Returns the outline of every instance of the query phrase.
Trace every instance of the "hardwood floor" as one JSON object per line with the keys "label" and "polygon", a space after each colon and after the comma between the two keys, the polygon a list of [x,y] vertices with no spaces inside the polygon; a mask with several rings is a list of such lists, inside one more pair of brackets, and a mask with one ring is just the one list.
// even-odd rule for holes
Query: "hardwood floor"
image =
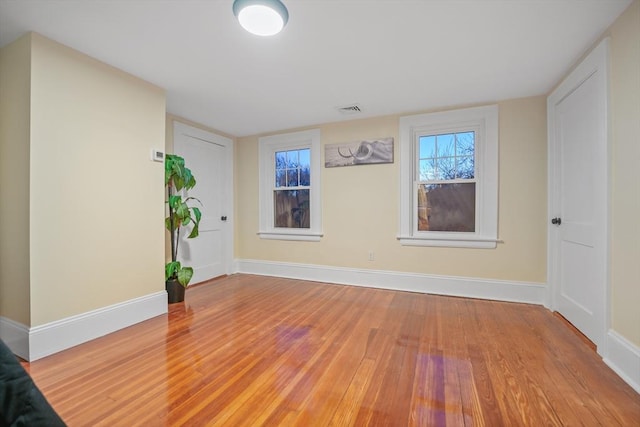
{"label": "hardwood floor", "polygon": [[40,388],[69,426],[262,426],[566,426],[573,425],[640,426],[640,396],[614,374],[588,346],[547,309],[537,306],[438,296],[245,275],[236,275],[188,289],[185,303],[172,305],[167,314],[25,366]]}

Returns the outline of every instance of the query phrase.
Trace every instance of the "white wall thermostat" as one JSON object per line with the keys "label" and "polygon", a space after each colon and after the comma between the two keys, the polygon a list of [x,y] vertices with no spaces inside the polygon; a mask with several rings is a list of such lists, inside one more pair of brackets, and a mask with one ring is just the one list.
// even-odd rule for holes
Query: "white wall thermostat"
{"label": "white wall thermostat", "polygon": [[153,149],[152,152],[152,160],[158,162],[164,162],[164,158],[165,158],[164,152],[159,150]]}

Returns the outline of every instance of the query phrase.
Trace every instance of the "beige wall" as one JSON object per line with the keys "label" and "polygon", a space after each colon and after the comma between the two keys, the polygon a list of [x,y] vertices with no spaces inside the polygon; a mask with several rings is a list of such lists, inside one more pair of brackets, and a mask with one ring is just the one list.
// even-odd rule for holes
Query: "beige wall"
{"label": "beige wall", "polygon": [[612,328],[636,345],[640,346],[640,182],[638,176],[638,163],[640,159],[640,0],[636,0],[630,6],[617,20],[610,29],[611,43],[611,111],[612,138],[611,241],[611,296]]}
{"label": "beige wall", "polygon": [[30,316],[29,269],[29,132],[30,68],[30,37],[26,36],[0,49],[0,244],[0,316],[28,325]]}
{"label": "beige wall", "polygon": [[163,165],[151,160],[151,149],[164,146],[165,95],[163,90],[34,33],[32,37],[30,167],[30,237],[31,327],[164,290],[163,263]]}
{"label": "beige wall", "polygon": [[[258,136],[239,138],[236,147],[235,165],[236,185],[236,258],[302,263],[370,269],[537,282],[546,282],[546,100],[544,96],[500,102],[500,180],[499,237],[505,241],[494,250],[479,249],[411,247],[400,246],[396,238],[398,227],[399,174],[398,147],[399,115],[320,125],[322,145],[381,137],[395,137],[396,161],[392,164],[322,169],[322,200],[324,237],[320,243],[263,240],[255,236],[258,228]],[[375,261],[368,261],[368,251],[375,251]]]}

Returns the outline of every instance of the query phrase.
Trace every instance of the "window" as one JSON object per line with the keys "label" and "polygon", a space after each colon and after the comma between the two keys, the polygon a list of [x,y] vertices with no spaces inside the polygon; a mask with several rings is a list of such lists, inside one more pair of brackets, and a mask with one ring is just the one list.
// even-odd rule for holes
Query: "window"
{"label": "window", "polygon": [[273,191],[274,203],[274,228],[310,228],[309,198],[310,188],[310,148],[284,151],[276,151],[275,156],[275,187]]}
{"label": "window", "polygon": [[495,248],[497,241],[497,204],[498,112],[497,105],[467,109],[402,117],[400,121],[401,186],[400,229],[399,241],[404,245]]}
{"label": "window", "polygon": [[319,241],[321,236],[320,181],[320,130],[311,130],[259,138],[260,174],[260,229],[258,233],[262,239],[300,240]]}
{"label": "window", "polygon": [[475,131],[464,132],[435,135],[419,135],[417,147],[418,166],[417,173],[418,188],[417,201],[418,218],[417,231],[475,232]]}

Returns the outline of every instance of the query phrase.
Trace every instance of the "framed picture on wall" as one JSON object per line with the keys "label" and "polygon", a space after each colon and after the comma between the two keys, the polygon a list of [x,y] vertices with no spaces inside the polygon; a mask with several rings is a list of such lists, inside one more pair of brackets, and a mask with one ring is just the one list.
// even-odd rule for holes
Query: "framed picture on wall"
{"label": "framed picture on wall", "polygon": [[325,167],[335,167],[372,164],[394,163],[394,139],[391,137],[378,139],[363,140],[346,143],[329,144],[325,145]]}

